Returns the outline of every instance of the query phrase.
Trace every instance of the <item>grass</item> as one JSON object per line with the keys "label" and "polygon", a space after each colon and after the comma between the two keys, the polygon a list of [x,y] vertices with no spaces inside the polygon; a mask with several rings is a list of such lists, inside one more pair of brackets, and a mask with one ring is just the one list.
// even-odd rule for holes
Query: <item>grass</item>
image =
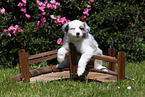
{"label": "grass", "polygon": [[[55,81],[49,82],[49,81],[45,83],[43,82],[30,83],[26,84],[21,82],[16,82],[10,83],[10,78],[15,75],[19,73],[19,69],[18,67],[14,68],[5,68],[7,69],[0,68],[0,97],[144,97],[145,91],[145,71],[144,73],[145,67],[145,60],[144,62],[138,63],[127,63],[126,66],[126,75],[130,77],[135,79],[135,82],[127,80],[123,81],[111,82],[105,83],[101,83],[93,81],[86,81],[88,80],[81,82],[82,81],[66,80]],[[131,89],[128,89],[126,88],[131,87]]]}

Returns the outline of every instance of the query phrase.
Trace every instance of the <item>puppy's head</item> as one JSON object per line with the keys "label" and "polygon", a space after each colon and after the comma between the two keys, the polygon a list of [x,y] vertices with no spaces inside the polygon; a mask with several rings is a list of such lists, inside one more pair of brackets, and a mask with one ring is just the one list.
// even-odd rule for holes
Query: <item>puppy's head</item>
{"label": "puppy's head", "polygon": [[84,22],[82,22],[78,20],[74,20],[74,21],[69,22],[63,25],[62,30],[63,28],[64,33],[66,33],[68,35],[69,39],[74,40],[72,41],[77,41],[81,39],[86,37],[86,36],[89,32],[90,31],[90,27]]}

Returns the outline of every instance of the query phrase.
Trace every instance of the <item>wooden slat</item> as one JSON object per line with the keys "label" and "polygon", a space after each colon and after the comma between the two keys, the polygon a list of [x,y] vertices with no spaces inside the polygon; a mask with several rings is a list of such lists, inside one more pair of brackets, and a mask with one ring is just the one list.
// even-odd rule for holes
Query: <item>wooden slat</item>
{"label": "wooden slat", "polygon": [[104,56],[106,55],[101,56],[97,55],[94,55],[93,58],[96,59],[102,60],[110,62],[114,62],[117,63],[119,61],[113,57],[109,56]]}
{"label": "wooden slat", "polygon": [[49,60],[56,58],[57,58],[57,57],[56,53],[55,55],[53,55],[41,58],[32,60],[29,61],[29,64],[32,64],[44,61]]}
{"label": "wooden slat", "polygon": [[44,52],[39,54],[31,55],[30,54],[29,59],[32,59],[44,56],[53,54],[57,53],[57,50],[53,50],[53,51]]}

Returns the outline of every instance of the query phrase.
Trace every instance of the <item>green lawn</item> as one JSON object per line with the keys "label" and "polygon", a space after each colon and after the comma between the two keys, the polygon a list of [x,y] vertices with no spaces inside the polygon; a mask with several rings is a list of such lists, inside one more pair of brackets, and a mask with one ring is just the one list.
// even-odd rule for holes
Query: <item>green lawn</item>
{"label": "green lawn", "polygon": [[15,75],[19,73],[19,67],[11,69],[10,68],[4,69],[0,68],[0,97],[145,97],[145,60],[144,62],[138,63],[127,63],[126,66],[126,74],[127,76],[132,78],[135,79],[135,82],[127,80],[123,81],[111,82],[105,83],[101,83],[93,81],[89,82],[90,81],[85,81],[81,82],[81,81],[68,80],[54,81],[45,83],[43,82],[39,82],[26,84],[21,82],[18,82],[10,83],[10,78]]}

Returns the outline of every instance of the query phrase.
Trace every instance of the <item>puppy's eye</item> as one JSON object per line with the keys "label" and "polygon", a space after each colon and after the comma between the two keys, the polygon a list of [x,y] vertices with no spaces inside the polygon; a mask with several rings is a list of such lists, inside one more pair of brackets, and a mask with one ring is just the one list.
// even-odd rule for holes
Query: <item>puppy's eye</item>
{"label": "puppy's eye", "polygon": [[84,28],[80,27],[81,30],[84,30]]}
{"label": "puppy's eye", "polygon": [[75,30],[75,28],[70,28],[70,30]]}

